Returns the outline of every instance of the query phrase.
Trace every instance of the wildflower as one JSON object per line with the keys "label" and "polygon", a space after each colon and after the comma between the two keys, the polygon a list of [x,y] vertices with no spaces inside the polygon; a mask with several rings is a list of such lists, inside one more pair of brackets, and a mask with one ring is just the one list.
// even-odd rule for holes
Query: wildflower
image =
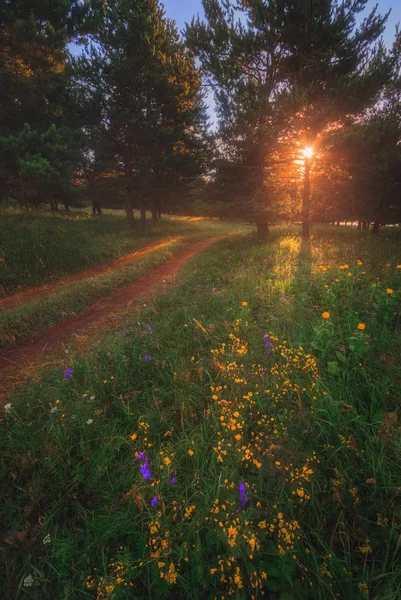
{"label": "wildflower", "polygon": [[247,307],[248,306],[248,302],[245,301],[241,303],[243,307]]}
{"label": "wildflower", "polygon": [[191,449],[190,450],[189,448],[188,453],[191,457],[194,455],[194,451]]}
{"label": "wildflower", "polygon": [[286,302],[286,298],[284,293],[282,293],[280,300],[282,302]]}
{"label": "wildflower", "polygon": [[145,456],[145,452],[141,452],[136,454],[136,458],[139,460],[143,460]]}
{"label": "wildflower", "polygon": [[369,592],[368,586],[366,582],[362,582],[358,584],[358,588],[360,592],[367,596]]}
{"label": "wildflower", "polygon": [[145,355],[145,360],[147,361],[151,361],[152,359],[152,357],[148,355]]}
{"label": "wildflower", "polygon": [[11,413],[12,405],[11,403],[7,403],[4,407],[5,412],[7,415],[10,411]]}
{"label": "wildflower", "polygon": [[303,489],[302,488],[297,490],[297,495],[301,498],[303,498],[305,495],[305,493]]}
{"label": "wildflower", "polygon": [[93,396],[90,396],[90,400],[95,400],[96,396],[95,395],[91,395]]}
{"label": "wildflower", "polygon": [[46,545],[50,543],[51,542],[51,538],[50,534],[48,534],[44,537],[43,542],[43,544]]}
{"label": "wildflower", "polygon": [[56,411],[57,413],[58,407],[56,406],[54,407],[50,410],[50,413],[54,414]]}
{"label": "wildflower", "polygon": [[149,459],[145,458],[145,462],[141,465],[141,467],[140,471],[143,476],[144,480],[146,481],[152,478],[152,475],[148,464],[148,460]]}
{"label": "wildflower", "polygon": [[268,357],[271,353],[271,349],[273,348],[273,344],[270,342],[269,338],[269,334],[265,334],[264,337],[265,340],[266,354]]}
{"label": "wildflower", "polygon": [[329,319],[330,317],[330,313],[328,311],[324,311],[322,314],[322,318],[325,320]]}
{"label": "wildflower", "polygon": [[134,434],[130,436],[130,438],[133,442],[137,437],[137,434]]}
{"label": "wildflower", "polygon": [[88,419],[86,423],[89,425],[91,425],[93,423],[93,419]]}
{"label": "wildflower", "polygon": [[399,266],[398,264],[396,268],[398,269],[401,269],[401,263]]}
{"label": "wildflower", "polygon": [[173,486],[175,485],[176,481],[176,477],[173,477],[170,481],[170,485]]}
{"label": "wildflower", "polygon": [[68,368],[64,374],[65,375],[63,375],[65,379],[68,379],[73,375],[74,371],[73,369],[69,368]]}
{"label": "wildflower", "polygon": [[366,326],[364,323],[359,323],[357,327],[357,329],[361,331],[365,330]]}
{"label": "wildflower", "polygon": [[123,331],[124,335],[128,334],[129,330],[125,328]]}
{"label": "wildflower", "polygon": [[157,495],[153,497],[151,501],[151,506],[154,507],[155,507],[158,501],[158,495]]}
{"label": "wildflower", "polygon": [[24,587],[32,587],[34,583],[34,580],[31,574],[24,579]]}
{"label": "wildflower", "polygon": [[245,507],[248,502],[248,499],[246,491],[246,487],[244,483],[242,482],[240,482],[239,487],[240,501],[242,508],[246,508]]}
{"label": "wildflower", "polygon": [[386,291],[386,292],[388,295],[392,295],[393,294],[393,290],[391,288],[387,288]]}
{"label": "wildflower", "polygon": [[362,261],[358,260],[357,261],[357,265],[360,266],[363,264]]}
{"label": "wildflower", "polygon": [[153,330],[152,327],[148,326],[148,327],[147,329],[151,336],[153,334]]}

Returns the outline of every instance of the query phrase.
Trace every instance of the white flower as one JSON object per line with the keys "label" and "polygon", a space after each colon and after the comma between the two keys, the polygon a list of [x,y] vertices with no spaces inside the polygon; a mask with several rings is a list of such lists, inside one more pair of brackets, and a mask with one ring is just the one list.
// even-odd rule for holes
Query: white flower
{"label": "white flower", "polygon": [[82,398],[84,398],[88,396],[88,394],[86,393],[84,394],[82,394]]}
{"label": "white flower", "polygon": [[29,587],[33,586],[34,582],[33,577],[30,575],[24,579],[24,587]]}
{"label": "white flower", "polygon": [[55,413],[57,410],[58,409],[56,405],[55,407],[53,407],[50,411],[50,413]]}
{"label": "white flower", "polygon": [[51,538],[50,534],[48,534],[44,537],[43,541],[43,545],[44,543],[45,545],[50,543],[51,542]]}
{"label": "white flower", "polygon": [[10,412],[12,408],[12,404],[11,403],[7,403],[4,407],[5,412],[8,413]]}
{"label": "white flower", "polygon": [[91,395],[93,396],[90,396],[90,400],[95,400],[96,396],[95,395]]}
{"label": "white flower", "polygon": [[89,425],[91,425],[93,423],[93,419],[88,419],[86,423]]}

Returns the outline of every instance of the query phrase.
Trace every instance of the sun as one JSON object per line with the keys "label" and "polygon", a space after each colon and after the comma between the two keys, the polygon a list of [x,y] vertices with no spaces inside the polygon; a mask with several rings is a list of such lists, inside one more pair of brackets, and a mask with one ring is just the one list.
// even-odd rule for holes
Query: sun
{"label": "sun", "polygon": [[306,147],[302,149],[302,153],[303,155],[306,159],[310,159],[313,155],[314,153],[313,148],[309,147]]}

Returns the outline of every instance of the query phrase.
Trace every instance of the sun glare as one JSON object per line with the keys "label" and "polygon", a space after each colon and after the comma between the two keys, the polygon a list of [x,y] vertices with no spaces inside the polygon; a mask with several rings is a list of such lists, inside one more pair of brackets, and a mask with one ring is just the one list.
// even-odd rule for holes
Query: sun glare
{"label": "sun glare", "polygon": [[305,147],[302,151],[303,156],[308,159],[312,157],[314,153],[313,149],[310,147]]}

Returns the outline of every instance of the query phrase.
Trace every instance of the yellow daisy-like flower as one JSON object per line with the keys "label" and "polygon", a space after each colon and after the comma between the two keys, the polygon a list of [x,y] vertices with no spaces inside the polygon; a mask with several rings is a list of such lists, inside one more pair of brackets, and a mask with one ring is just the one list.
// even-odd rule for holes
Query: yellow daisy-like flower
{"label": "yellow daisy-like flower", "polygon": [[357,265],[360,266],[363,264],[362,261],[358,260],[357,261]]}
{"label": "yellow daisy-like flower", "polygon": [[388,295],[392,295],[393,294],[393,290],[391,288],[387,288],[386,291],[386,292]]}
{"label": "yellow daisy-like flower", "polygon": [[302,498],[304,497],[305,493],[303,489],[302,488],[297,490],[297,495]]}
{"label": "yellow daisy-like flower", "polygon": [[359,323],[357,327],[357,329],[361,331],[365,330],[366,326],[364,323]]}
{"label": "yellow daisy-like flower", "polygon": [[191,449],[189,449],[188,452],[189,455],[192,456],[194,455],[194,451]]}
{"label": "yellow daisy-like flower", "polygon": [[401,269],[401,263],[399,266],[398,264],[396,268],[398,269]]}
{"label": "yellow daisy-like flower", "polygon": [[137,438],[137,434],[134,434],[130,436],[131,440],[133,440],[133,441]]}
{"label": "yellow daisy-like flower", "polygon": [[324,311],[322,314],[322,318],[325,320],[329,319],[330,317],[330,313],[328,311]]}
{"label": "yellow daisy-like flower", "polygon": [[245,300],[243,303],[242,301],[242,306],[245,307],[249,306],[248,305],[248,304]]}

